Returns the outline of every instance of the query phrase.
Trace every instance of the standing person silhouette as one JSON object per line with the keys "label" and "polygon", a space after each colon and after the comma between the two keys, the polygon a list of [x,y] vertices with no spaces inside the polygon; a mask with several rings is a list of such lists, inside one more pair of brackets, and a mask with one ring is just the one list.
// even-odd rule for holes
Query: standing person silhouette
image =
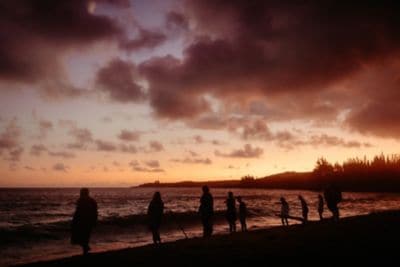
{"label": "standing person silhouette", "polygon": [[282,225],[287,226],[289,225],[288,221],[289,213],[289,205],[285,198],[283,197],[280,198],[281,206],[281,211],[280,218],[281,216]]}
{"label": "standing person silhouette", "polygon": [[301,203],[302,210],[303,224],[307,223],[308,221],[308,214],[309,210],[307,202],[305,200],[302,195],[299,195],[298,197]]}
{"label": "standing person silhouette", "polygon": [[161,196],[160,192],[155,192],[151,201],[148,207],[147,215],[148,217],[149,227],[152,233],[153,243],[156,244],[160,244],[161,242],[160,234],[159,230],[160,228],[163,215],[164,208],[164,204],[161,198]]}
{"label": "standing person silhouette", "polygon": [[230,233],[236,232],[236,224],[237,216],[235,199],[232,192],[228,192],[228,197],[225,202],[226,204],[226,218],[228,222],[229,226],[229,229]]}
{"label": "standing person silhouette", "polygon": [[319,194],[318,197],[318,212],[321,222],[323,219],[324,203],[324,202],[323,198],[321,194]]}
{"label": "standing person silhouette", "polygon": [[91,234],[93,227],[97,224],[98,214],[97,203],[94,199],[89,196],[89,190],[86,188],[82,188],[80,191],[80,196],[77,202],[75,212],[73,216],[71,234],[71,243],[80,245],[82,247],[83,255],[87,255],[90,251],[89,242]]}
{"label": "standing person silhouette", "polygon": [[247,208],[245,202],[242,201],[242,197],[238,196],[237,199],[237,200],[239,203],[239,218],[241,226],[241,228],[242,232],[243,232],[247,231],[247,226],[246,222],[247,214]]}
{"label": "standing person silhouette", "polygon": [[203,237],[209,237],[212,235],[213,231],[213,219],[214,211],[213,198],[210,192],[209,191],[209,187],[205,185],[202,188],[203,193],[200,199],[200,203],[199,212],[200,214],[203,227]]}
{"label": "standing person silhouette", "polygon": [[339,209],[338,205],[342,200],[342,194],[340,190],[335,186],[334,185],[330,185],[325,189],[324,193],[324,197],[327,204],[328,209],[332,212],[334,222],[335,221],[339,221]]}

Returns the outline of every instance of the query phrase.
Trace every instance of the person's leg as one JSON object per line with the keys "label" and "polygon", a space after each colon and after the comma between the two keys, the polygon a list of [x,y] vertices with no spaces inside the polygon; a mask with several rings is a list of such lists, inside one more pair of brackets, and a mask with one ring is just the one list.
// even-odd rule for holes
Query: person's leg
{"label": "person's leg", "polygon": [[157,237],[158,244],[159,243],[161,243],[161,240],[159,228],[158,227],[156,231]]}
{"label": "person's leg", "polygon": [[337,223],[339,220],[339,211],[337,207],[336,207],[334,211],[334,219]]}
{"label": "person's leg", "polygon": [[207,225],[207,221],[204,219],[202,219],[203,233],[203,237],[207,237],[208,228]]}
{"label": "person's leg", "polygon": [[86,243],[84,244],[82,244],[82,249],[83,255],[87,255],[89,253],[90,249],[89,245]]}
{"label": "person's leg", "polygon": [[155,229],[154,228],[150,231],[152,231],[152,235],[153,243],[156,244],[157,244],[157,234]]}

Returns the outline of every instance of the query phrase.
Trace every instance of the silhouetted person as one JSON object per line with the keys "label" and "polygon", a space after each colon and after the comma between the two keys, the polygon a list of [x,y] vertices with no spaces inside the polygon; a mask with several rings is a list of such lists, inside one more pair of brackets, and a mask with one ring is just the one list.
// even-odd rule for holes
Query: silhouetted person
{"label": "silhouetted person", "polygon": [[72,224],[71,243],[80,245],[82,248],[84,256],[90,251],[89,242],[92,230],[95,225],[96,225],[98,216],[97,204],[95,200],[89,196],[89,190],[86,188],[82,188],[80,191],[80,196],[77,202],[75,212],[73,216]]}
{"label": "silhouetted person", "polygon": [[321,194],[319,194],[318,197],[318,212],[321,222],[323,219],[324,203],[324,202],[323,198]]}
{"label": "silhouetted person", "polygon": [[324,194],[325,200],[327,204],[328,209],[332,212],[334,221],[338,221],[339,219],[339,210],[338,205],[340,201],[341,203],[342,198],[342,194],[340,190],[335,186],[334,185],[330,185],[325,189]]}
{"label": "silhouetted person", "polygon": [[213,198],[209,190],[208,186],[204,186],[202,187],[203,195],[201,196],[200,203],[199,212],[201,217],[203,228],[203,236],[205,237],[209,237],[212,235],[213,229],[213,219],[214,211]]}
{"label": "silhouetted person", "polygon": [[248,231],[247,230],[247,226],[246,222],[247,214],[247,208],[245,203],[243,202],[241,197],[239,196],[238,195],[237,199],[239,203],[239,218],[241,226],[241,228],[242,232]]}
{"label": "silhouetted person", "polygon": [[289,213],[289,205],[285,198],[283,197],[280,198],[281,206],[281,212],[280,216],[281,216],[282,225],[289,225],[288,221]]}
{"label": "silhouetted person", "polygon": [[148,207],[147,215],[148,217],[149,227],[152,233],[153,240],[154,244],[160,244],[161,242],[160,234],[159,230],[160,228],[163,215],[164,208],[164,204],[161,198],[161,196],[160,192],[155,192],[151,201]]}
{"label": "silhouetted person", "polygon": [[228,222],[229,226],[229,229],[230,233],[236,232],[236,222],[237,218],[236,207],[235,199],[232,192],[228,192],[228,197],[225,202],[226,204],[226,218]]}
{"label": "silhouetted person", "polygon": [[308,205],[304,198],[302,197],[304,196],[299,195],[298,198],[300,200],[302,209],[303,224],[307,223],[308,219],[308,214],[309,210]]}

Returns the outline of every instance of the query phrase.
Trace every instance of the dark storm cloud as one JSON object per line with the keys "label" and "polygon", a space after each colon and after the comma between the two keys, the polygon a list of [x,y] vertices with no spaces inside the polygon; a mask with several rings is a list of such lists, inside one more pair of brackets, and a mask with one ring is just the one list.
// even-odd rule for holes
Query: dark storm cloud
{"label": "dark storm cloud", "polygon": [[400,65],[400,60],[391,64],[387,64],[372,68],[364,74],[353,80],[349,86],[356,84],[362,84],[362,89],[358,94],[359,98],[358,105],[354,105],[347,117],[345,123],[352,129],[365,134],[371,134],[383,137],[400,138],[400,127],[398,121],[400,117],[400,75],[399,71]]}
{"label": "dark storm cloud", "polygon": [[134,80],[136,69],[134,64],[130,62],[124,61],[120,59],[114,59],[105,66],[98,71],[96,79],[96,83],[99,88],[100,89],[108,94],[111,99],[116,101],[125,102],[136,101],[143,100],[144,94],[141,86]]}
{"label": "dark storm cloud", "polygon": [[[268,107],[263,110],[253,108],[253,112],[266,112],[284,119],[298,118],[302,119],[334,121],[342,110],[358,107],[345,97],[364,98],[360,84],[356,84],[346,92],[338,90],[335,86],[363,72],[365,67],[378,64],[385,64],[395,58],[399,59],[400,43],[400,27],[399,6],[395,1],[251,1],[211,1],[195,0],[186,2],[184,15],[193,27],[191,31],[192,40],[185,49],[181,60],[170,56],[153,58],[139,65],[140,73],[148,80],[150,103],[159,117],[181,119],[205,116],[210,110],[210,104],[205,95],[211,95],[225,104],[234,101],[242,101],[248,98],[268,98]],[[350,122],[358,131],[369,125],[363,119],[372,118],[371,122],[380,125],[379,120],[385,113],[391,118],[382,126],[388,125],[390,131],[400,132],[391,122],[398,113],[397,106],[385,107],[382,102],[368,104],[363,110],[359,109],[353,112]],[[217,127],[222,123],[217,119],[203,117],[197,124],[206,127]],[[385,95],[390,94],[390,88],[381,88],[378,94]],[[384,109],[373,116],[371,109]]]}
{"label": "dark storm cloud", "polygon": [[[34,83],[49,80],[58,80],[53,85],[62,86],[61,80],[62,72],[59,60],[60,56],[69,48],[75,48],[88,45],[97,41],[110,39],[120,34],[120,30],[110,18],[89,13],[88,8],[89,1],[83,0],[59,1],[45,0],[41,1],[31,0],[20,0],[18,1],[1,1],[0,6],[0,55],[0,79],[4,81]],[[65,92],[57,92],[61,94],[70,95],[81,94],[79,90],[65,84]],[[45,93],[54,94],[50,88],[44,88]],[[115,1],[107,1],[110,3]]]}
{"label": "dark storm cloud", "polygon": [[260,157],[263,153],[264,152],[262,148],[256,147],[254,147],[250,144],[245,144],[243,148],[241,149],[232,150],[231,152],[227,153],[223,153],[217,150],[215,150],[215,155],[218,156],[223,157],[242,158],[256,158]]}

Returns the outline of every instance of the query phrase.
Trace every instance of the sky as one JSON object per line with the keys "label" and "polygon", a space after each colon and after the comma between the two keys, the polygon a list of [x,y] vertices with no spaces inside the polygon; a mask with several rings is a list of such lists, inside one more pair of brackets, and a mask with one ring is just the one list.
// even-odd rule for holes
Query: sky
{"label": "sky", "polygon": [[239,178],[246,175],[258,177],[288,171],[311,171],[320,156],[331,162],[341,162],[349,158],[399,153],[400,144],[400,25],[399,8],[395,1],[340,1],[138,0],[83,0],[53,1],[20,0],[0,2],[0,187],[57,186],[129,186],[154,181],[169,182],[187,180],[203,181]]}

